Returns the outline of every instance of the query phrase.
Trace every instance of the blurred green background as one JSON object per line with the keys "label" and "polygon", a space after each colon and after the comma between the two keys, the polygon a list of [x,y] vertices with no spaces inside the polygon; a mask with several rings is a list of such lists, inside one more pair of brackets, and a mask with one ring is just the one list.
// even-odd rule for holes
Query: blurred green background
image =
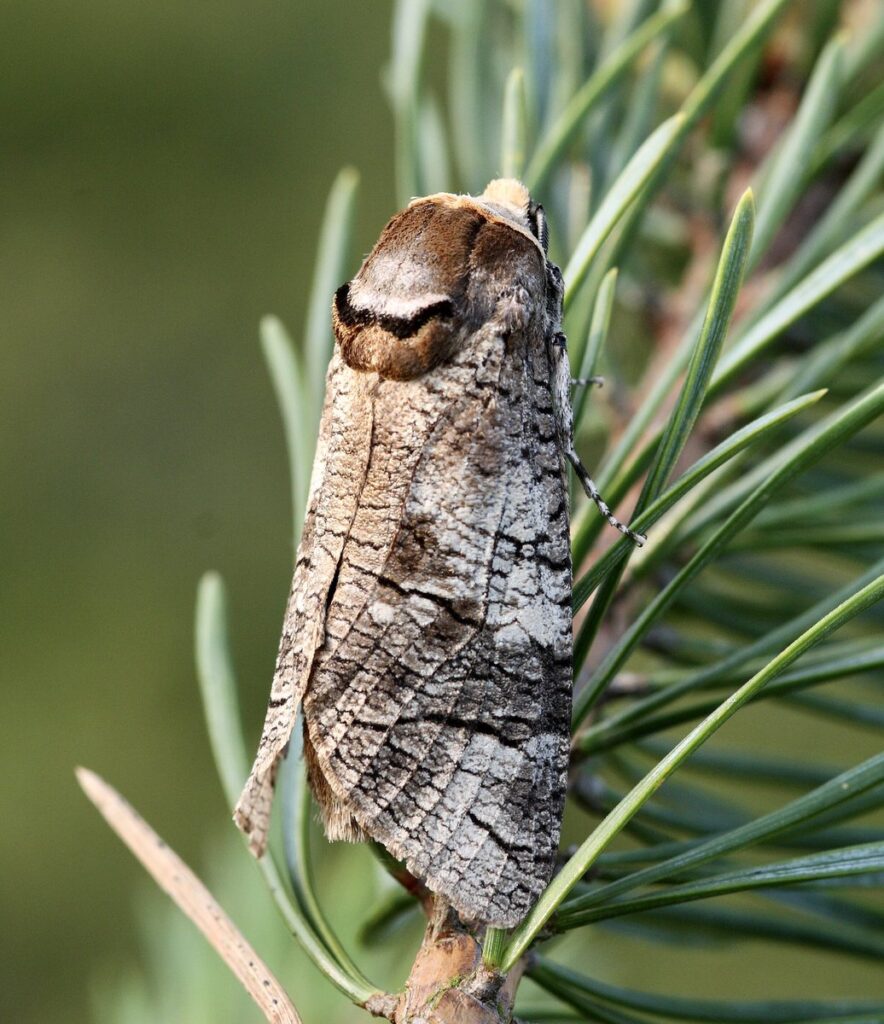
{"label": "blurred green background", "polygon": [[[389,49],[390,2],[148,3],[91,0],[40,6],[8,0],[0,6],[0,38],[5,40],[0,253],[3,269],[0,461],[2,526],[3,713],[0,717],[0,811],[6,824],[0,852],[0,1019],[24,1022],[93,1020],[92,1002],[147,960],[139,928],[163,936],[166,975],[174,975],[180,950],[201,940],[164,905],[76,788],[71,768],[81,762],[109,777],[172,844],[220,888],[235,918],[282,975],[308,1022],[364,1019],[308,967],[273,917],[231,827],[212,765],[191,664],[194,586],[206,568],[220,569],[228,584],[245,719],[252,737],[262,719],[291,565],[289,490],[282,430],[256,338],[259,317],[273,311],[297,334],[304,317],[318,229],[328,188],[342,164],[355,164],[362,175],[355,250],[366,251],[395,205],[392,176],[392,126],[380,79]],[[668,950],[606,935],[583,964],[643,987],[722,995],[857,994],[877,988],[870,965],[804,952],[770,955],[760,944],[723,952]],[[338,850],[321,862],[322,888],[336,887],[333,915],[351,940],[356,918],[372,903],[365,850]],[[792,740],[833,763],[851,764],[875,750],[874,738],[795,717]],[[381,983],[401,981],[416,934],[413,927],[400,945],[373,954],[365,964]],[[762,747],[782,748],[783,724],[749,709],[735,729]],[[225,1004],[240,994],[207,951],[205,981]],[[189,1020],[185,993],[169,988],[163,1021]],[[259,1019],[244,1001],[240,1020]]]}
{"label": "blurred green background", "polygon": [[90,972],[105,959],[136,955],[130,890],[142,871],[112,838],[75,786],[71,768],[82,762],[109,776],[190,860],[203,860],[205,834],[226,816],[203,729],[192,663],[192,610],[196,582],[205,568],[219,568],[228,580],[252,732],[258,728],[290,574],[290,513],[283,437],[257,340],[258,318],[273,310],[295,328],[302,323],[317,232],[330,182],[343,163],[358,163],[365,187],[360,208],[359,241],[375,235],[392,207],[391,130],[379,74],[388,52],[389,4],[322,3],[318,0],[191,3],[90,0],[42,5],[11,0],[0,5],[2,170],[0,254],[3,270],[0,458],[2,526],[3,709],[0,715],[0,815],[7,824],[0,850],[0,1020],[86,1020]]}

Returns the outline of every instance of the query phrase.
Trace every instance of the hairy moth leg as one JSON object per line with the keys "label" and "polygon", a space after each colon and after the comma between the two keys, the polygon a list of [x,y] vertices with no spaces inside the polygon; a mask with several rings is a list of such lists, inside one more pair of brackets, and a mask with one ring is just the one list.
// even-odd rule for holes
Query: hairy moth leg
{"label": "hairy moth leg", "polygon": [[597,487],[579,457],[574,447],[573,428],[573,418],[570,399],[571,380],[565,335],[559,331],[553,337],[551,347],[551,359],[553,367],[553,388],[558,432],[566,457],[571,464],[585,492],[595,504],[608,523],[641,547],[647,539],[634,531],[617,519],[601,496]]}

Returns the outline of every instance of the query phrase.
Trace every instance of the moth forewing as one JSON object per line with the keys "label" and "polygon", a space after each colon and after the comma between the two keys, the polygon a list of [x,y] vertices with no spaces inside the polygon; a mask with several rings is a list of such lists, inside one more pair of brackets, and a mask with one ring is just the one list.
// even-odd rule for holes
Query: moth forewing
{"label": "moth forewing", "polygon": [[559,359],[561,276],[545,255],[545,222],[519,182],[492,182],[479,198],[442,194],[415,201],[391,220],[354,279],[337,291],[332,309],[337,345],[330,369],[310,503],[299,552],[265,727],[253,772],[237,808],[237,819],[259,854],[265,846],[273,773],[291,732],[298,701],[303,701],[306,756],[313,790],[330,838],[373,837],[467,919],[507,928],[520,922],[550,878],[559,839],[569,744],[571,689],[571,576],[565,460],[572,449],[569,419],[563,421]]}
{"label": "moth forewing", "polygon": [[[358,501],[358,487],[340,485],[343,480],[357,481],[364,478],[371,449],[372,407],[367,381],[351,374],[336,355],[329,369],[326,394],[317,443],[306,516],[297,555],[265,721],[255,761],[234,813],[235,822],[247,834],[252,852],[261,857],[266,847],[276,769],[288,745],[316,652],[325,640],[325,616],[349,526]],[[347,432],[348,444],[340,445],[340,437]]]}

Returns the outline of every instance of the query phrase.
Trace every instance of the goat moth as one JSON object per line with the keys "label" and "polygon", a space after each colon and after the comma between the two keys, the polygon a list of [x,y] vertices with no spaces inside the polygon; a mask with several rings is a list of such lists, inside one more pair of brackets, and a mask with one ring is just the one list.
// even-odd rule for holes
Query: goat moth
{"label": "goat moth", "polygon": [[572,659],[571,575],[567,475],[568,460],[609,521],[628,534],[605,507],[573,450],[568,362],[562,330],[561,272],[548,258],[544,211],[516,180],[496,180],[479,197],[439,194],[415,200],[390,221],[354,279],[337,290],[333,301],[334,346],[306,514],[260,748],[234,816],[259,857],[266,845],[275,771],[302,705],[308,776],[330,840],[376,839],[466,919],[501,927],[515,926],[525,915],[551,877],[558,845],[568,765]]}

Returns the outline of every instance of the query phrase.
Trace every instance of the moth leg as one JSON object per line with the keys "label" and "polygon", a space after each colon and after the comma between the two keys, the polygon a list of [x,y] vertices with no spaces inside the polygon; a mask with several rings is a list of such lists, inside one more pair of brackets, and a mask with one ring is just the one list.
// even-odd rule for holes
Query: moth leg
{"label": "moth leg", "polygon": [[604,385],[605,381],[604,377],[598,376],[593,376],[585,378],[571,378],[571,387],[581,387],[594,385],[600,387]]}
{"label": "moth leg", "polygon": [[610,510],[575,450],[573,436],[573,417],[570,400],[571,379],[566,346],[566,339],[564,333],[558,332],[553,337],[551,348],[554,400],[560,443],[584,490],[610,525],[629,538],[640,547],[645,543],[646,538],[619,521]]}

